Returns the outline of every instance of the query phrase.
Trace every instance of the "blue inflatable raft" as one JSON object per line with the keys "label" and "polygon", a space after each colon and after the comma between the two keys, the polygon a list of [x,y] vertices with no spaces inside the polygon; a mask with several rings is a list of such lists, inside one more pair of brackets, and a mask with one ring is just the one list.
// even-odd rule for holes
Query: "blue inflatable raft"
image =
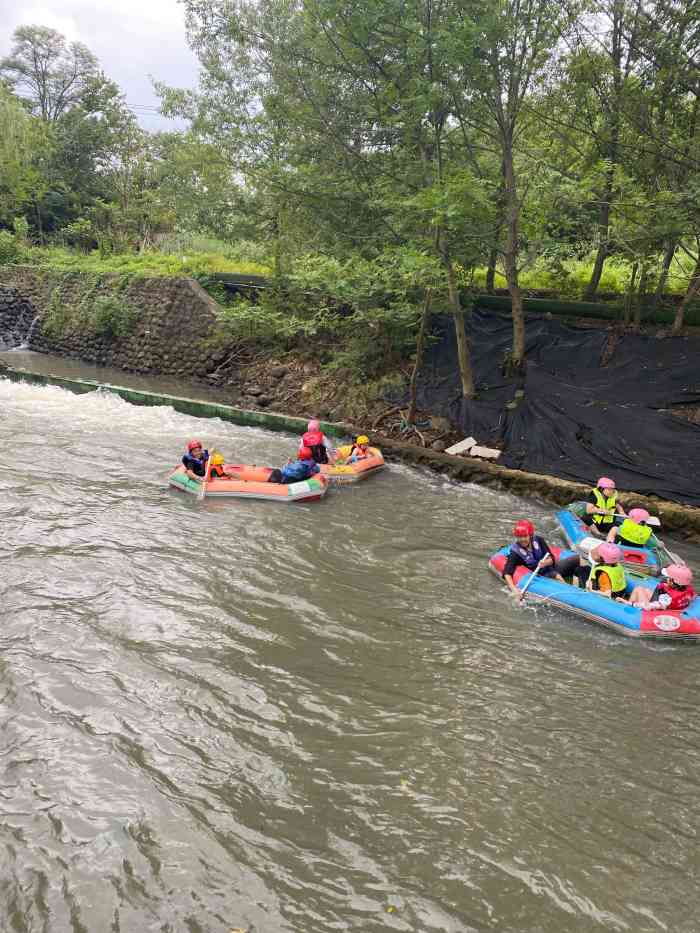
{"label": "blue inflatable raft", "polygon": [[[700,640],[700,596],[696,597],[687,609],[681,612],[666,610],[645,610],[618,602],[602,594],[537,575],[528,586],[526,598],[532,598],[575,613],[627,636],[649,639]],[[510,547],[503,547],[491,557],[489,562],[490,568],[501,577]],[[647,576],[635,576],[627,574],[630,578],[628,592],[636,585],[646,585],[652,592],[657,581]],[[531,575],[524,566],[519,566],[514,575],[514,581],[521,590],[526,586]],[[556,556],[568,556],[572,553],[551,547]]]}

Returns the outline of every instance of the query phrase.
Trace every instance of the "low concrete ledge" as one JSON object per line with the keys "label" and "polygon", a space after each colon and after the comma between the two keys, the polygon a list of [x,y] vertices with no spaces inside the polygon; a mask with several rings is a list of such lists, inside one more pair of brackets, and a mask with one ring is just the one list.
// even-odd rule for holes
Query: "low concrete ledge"
{"label": "low concrete ledge", "polygon": [[[204,418],[218,418],[231,423],[299,434],[307,430],[307,419],[273,412],[242,409],[219,403],[157,393],[87,380],[66,378],[48,374],[38,374],[27,370],[7,368],[0,370],[0,375],[13,381],[40,385],[55,386],[77,394],[83,394],[102,389],[115,394],[134,405],[151,406],[168,406],[181,413]],[[344,426],[322,421],[321,426],[325,433],[335,437],[343,437],[345,433]]]}

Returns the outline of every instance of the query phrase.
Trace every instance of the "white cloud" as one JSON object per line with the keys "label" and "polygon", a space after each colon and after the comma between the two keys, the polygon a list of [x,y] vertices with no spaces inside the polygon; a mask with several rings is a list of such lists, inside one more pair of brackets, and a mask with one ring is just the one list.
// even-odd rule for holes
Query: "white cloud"
{"label": "white cloud", "polygon": [[32,24],[45,25],[60,31],[69,39],[84,42],[98,58],[106,74],[117,82],[125,93],[129,104],[137,109],[142,125],[152,128],[169,124],[161,118],[149,114],[147,110],[158,106],[158,101],[153,92],[148,75],[176,86],[191,86],[196,83],[197,61],[186,42],[183,8],[176,0],[121,0],[117,5],[100,0],[44,0],[19,4],[14,0],[0,0],[0,55],[9,52],[12,34],[17,25]]}

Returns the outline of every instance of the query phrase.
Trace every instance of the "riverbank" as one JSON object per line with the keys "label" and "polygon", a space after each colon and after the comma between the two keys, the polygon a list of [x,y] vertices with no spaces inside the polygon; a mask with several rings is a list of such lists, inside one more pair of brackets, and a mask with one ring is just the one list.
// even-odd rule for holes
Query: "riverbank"
{"label": "riverbank", "polygon": [[[473,483],[527,497],[532,497],[561,506],[587,496],[589,490],[585,485],[549,476],[511,469],[473,457],[452,455],[418,446],[380,433],[373,433],[372,439],[384,452],[386,459],[422,467],[464,483]],[[15,381],[38,385],[53,385],[78,394],[88,393],[100,389],[112,392],[132,404],[150,406],[169,405],[177,412],[203,418],[218,418],[229,423],[297,433],[302,433],[306,426],[305,418],[292,414],[239,408],[214,400],[214,394],[209,391],[207,399],[179,396],[132,387],[11,367],[5,362],[0,375]],[[621,502],[628,507],[641,506],[660,516],[663,529],[685,540],[700,542],[700,510],[661,499],[621,490]],[[323,421],[322,425],[327,435],[340,439],[359,433],[365,426],[344,422]],[[2,354],[5,361],[13,355]]]}

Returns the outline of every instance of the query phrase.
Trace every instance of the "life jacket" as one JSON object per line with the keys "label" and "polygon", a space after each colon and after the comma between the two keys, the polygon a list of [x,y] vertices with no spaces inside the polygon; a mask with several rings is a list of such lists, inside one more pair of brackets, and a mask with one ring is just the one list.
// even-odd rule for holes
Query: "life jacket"
{"label": "life jacket", "polygon": [[317,463],[328,463],[328,459],[327,450],[323,442],[324,438],[323,432],[313,432],[307,431],[302,438],[302,446],[309,448],[312,452],[313,459]]}
{"label": "life jacket", "polygon": [[663,594],[668,596],[672,600],[667,609],[680,611],[687,608],[695,597],[695,593],[691,586],[687,586],[682,589],[677,589],[667,582],[661,582],[656,586],[655,596]]}
{"label": "life jacket", "polygon": [[[617,494],[614,493],[606,499],[603,495],[598,487],[594,487],[593,491],[596,501],[595,505],[599,508],[614,511],[617,503]],[[595,524],[600,526],[607,525],[612,525],[614,521],[614,517],[610,515],[593,514],[592,518]]]}
{"label": "life jacket", "polygon": [[627,582],[624,568],[619,564],[612,565],[598,564],[591,569],[590,579],[594,590],[600,590],[598,578],[601,573],[607,574],[610,580],[612,596],[619,596],[625,594]]}
{"label": "life jacket", "polygon": [[618,532],[619,540],[632,546],[643,547],[649,539],[651,535],[651,528],[645,525],[635,523],[630,518],[625,518],[619,528]]}
{"label": "life jacket", "polygon": [[354,456],[356,460],[364,459],[370,456],[369,446],[364,452],[357,444],[353,444],[350,451],[348,455],[348,459]]}
{"label": "life jacket", "polygon": [[198,476],[204,477],[206,468],[206,463],[208,459],[208,451],[204,451],[202,459],[200,460],[187,453],[182,457],[182,462],[185,467],[193,472]]}
{"label": "life jacket", "polygon": [[516,555],[521,558],[527,568],[532,571],[537,565],[542,558],[546,556],[548,552],[539,537],[536,536],[532,538],[532,544],[530,549],[524,548],[516,542],[510,545],[510,553]]}
{"label": "life jacket", "polygon": [[306,460],[298,460],[286,465],[282,469],[282,482],[286,484],[301,481],[306,479],[313,475],[313,467],[311,462]]}
{"label": "life jacket", "polygon": [[224,465],[213,465],[210,469],[209,477],[210,479],[221,478],[225,477]]}

